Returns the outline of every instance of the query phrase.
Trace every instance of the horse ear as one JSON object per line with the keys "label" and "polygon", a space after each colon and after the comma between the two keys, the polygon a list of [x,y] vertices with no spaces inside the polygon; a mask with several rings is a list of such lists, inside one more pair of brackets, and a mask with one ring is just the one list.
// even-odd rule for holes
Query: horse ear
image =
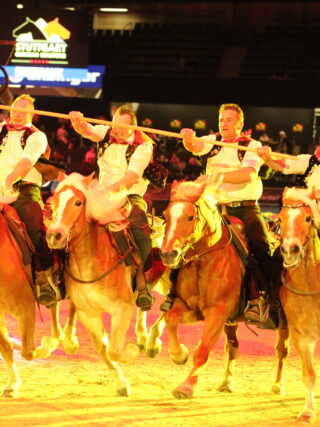
{"label": "horse ear", "polygon": [[83,183],[88,186],[92,180],[95,173],[94,171],[93,173],[92,173],[88,176],[87,176],[83,179]]}
{"label": "horse ear", "polygon": [[58,174],[57,181],[58,179],[58,183],[59,183],[64,180],[67,176],[65,173],[61,172],[59,172]]}
{"label": "horse ear", "polygon": [[282,199],[284,197],[289,187],[286,186],[283,191],[282,195]]}
{"label": "horse ear", "polygon": [[177,186],[179,182],[176,180],[175,179],[172,183],[171,187],[171,191],[175,189]]}

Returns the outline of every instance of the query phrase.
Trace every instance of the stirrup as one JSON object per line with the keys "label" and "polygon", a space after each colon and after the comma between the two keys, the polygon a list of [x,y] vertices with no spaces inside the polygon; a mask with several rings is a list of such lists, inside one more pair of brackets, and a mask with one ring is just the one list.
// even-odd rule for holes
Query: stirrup
{"label": "stirrup", "polygon": [[56,285],[52,285],[48,283],[40,285],[36,285],[37,298],[40,304],[44,305],[48,308],[53,308],[56,303],[62,299],[61,293],[59,287]]}
{"label": "stirrup", "polygon": [[270,304],[269,303],[268,298],[265,291],[261,291],[259,294],[258,303],[260,319],[261,322],[265,322],[268,319],[269,315]]}
{"label": "stirrup", "polygon": [[141,310],[142,311],[149,311],[151,308],[154,301],[154,299],[151,293],[148,284],[146,287],[141,290],[138,290],[138,295],[136,300],[136,304]]}
{"label": "stirrup", "polygon": [[176,296],[170,293],[168,293],[164,301],[160,304],[160,307],[159,307],[161,311],[165,312],[169,311],[172,307],[174,303]]}
{"label": "stirrup", "polygon": [[248,303],[243,313],[244,319],[245,321],[250,322],[256,323],[260,323],[261,319],[260,318],[260,310],[258,305],[258,301],[248,301]]}

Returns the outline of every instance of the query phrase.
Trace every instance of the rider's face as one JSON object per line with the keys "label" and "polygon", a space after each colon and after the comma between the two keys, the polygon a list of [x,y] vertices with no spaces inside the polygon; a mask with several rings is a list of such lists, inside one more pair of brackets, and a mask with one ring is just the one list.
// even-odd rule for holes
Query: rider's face
{"label": "rider's face", "polygon": [[[124,142],[132,135],[133,131],[134,130],[130,129],[114,126],[111,131],[111,136],[114,137],[117,142],[120,143]],[[115,123],[128,124],[132,124],[132,118],[130,114],[124,113],[126,114],[116,114],[113,118],[113,122]]]}
{"label": "rider's face", "polygon": [[[32,122],[33,114],[14,110],[11,110],[10,114],[10,118],[12,126],[16,128],[19,128],[24,126],[27,124]],[[26,99],[21,99],[16,101],[11,105],[14,107],[25,109],[33,110],[34,108],[32,103]]]}
{"label": "rider's face", "polygon": [[225,109],[227,110],[223,110],[219,116],[219,131],[223,138],[228,139],[233,138],[239,135],[242,128],[242,122],[240,122],[238,112],[230,109]]}

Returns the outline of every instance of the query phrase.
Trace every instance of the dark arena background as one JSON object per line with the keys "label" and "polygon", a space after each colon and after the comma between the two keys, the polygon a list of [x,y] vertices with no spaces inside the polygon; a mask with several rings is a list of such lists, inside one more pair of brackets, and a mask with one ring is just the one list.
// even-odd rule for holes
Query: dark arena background
{"label": "dark arena background", "polygon": [[[0,103],[9,105],[16,96],[26,92],[35,97],[37,109],[68,114],[72,110],[79,110],[89,117],[110,120],[117,106],[127,104],[134,108],[141,126],[178,132],[185,127],[194,128],[199,136],[218,131],[218,110],[220,103],[238,103],[245,112],[245,130],[251,129],[254,137],[274,150],[289,154],[312,153],[320,143],[320,1],[150,1],[122,1],[12,0],[1,4],[0,25],[0,59],[9,77],[8,87],[2,94]],[[164,330],[162,352],[152,359],[142,352],[133,363],[120,365],[131,387],[130,397],[116,397],[110,372],[95,351],[87,333],[81,324],[76,325],[80,346],[77,355],[67,356],[60,345],[50,358],[29,362],[21,357],[18,350],[20,339],[15,320],[7,316],[9,334],[15,344],[15,358],[23,382],[17,399],[0,399],[0,426],[47,426],[54,427],[77,426],[221,426],[296,426],[296,415],[303,409],[304,393],[300,361],[292,345],[285,367],[285,395],[273,395],[270,391],[276,375],[275,331],[239,326],[239,356],[235,373],[235,392],[221,393],[216,391],[225,371],[224,336],[220,337],[207,365],[201,371],[194,397],[190,400],[176,400],[170,392],[186,377],[192,366],[192,355],[201,334],[202,323],[180,327],[181,340],[190,351],[187,365],[175,365],[169,357],[167,334]],[[64,164],[68,172],[76,171],[87,175],[96,169],[96,154],[91,142],[76,135],[68,121],[39,115],[35,117],[35,124],[46,133],[52,150],[52,159]],[[202,172],[200,167],[177,139],[155,135],[155,158],[169,169],[168,182],[163,190],[149,189],[146,196],[150,210],[161,216],[168,203],[172,180],[194,179]],[[276,174],[264,184],[264,191],[260,202],[267,221],[272,221],[279,211],[283,187],[295,185],[295,176]],[[66,43],[39,43],[39,27],[52,22]],[[37,319],[35,339],[38,344],[42,336],[51,334],[49,311],[42,307]],[[157,319],[162,296],[155,293],[156,301],[147,321],[149,326]],[[47,201],[56,186],[55,182],[43,187],[43,198]],[[61,303],[61,324],[67,319],[68,300]],[[8,379],[5,367],[1,362],[0,381],[3,387]],[[319,371],[320,347],[315,350],[315,370]],[[134,342],[134,315],[127,339]],[[319,403],[319,381],[315,389],[315,400]],[[107,314],[104,319],[107,332],[111,327]],[[20,34],[32,34],[31,38],[23,39]],[[0,83],[4,88],[5,78],[0,74]],[[8,113],[2,110],[1,119]]]}

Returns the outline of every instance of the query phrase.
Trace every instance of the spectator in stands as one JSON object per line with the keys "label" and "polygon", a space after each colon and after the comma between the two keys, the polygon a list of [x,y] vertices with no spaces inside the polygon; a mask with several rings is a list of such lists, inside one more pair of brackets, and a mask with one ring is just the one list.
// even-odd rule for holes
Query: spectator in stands
{"label": "spectator in stands", "polygon": [[279,139],[277,140],[276,147],[276,151],[283,153],[293,154],[292,153],[292,147],[293,149],[292,143],[288,138],[285,131],[281,130],[280,132],[279,130]]}
{"label": "spectator in stands", "polygon": [[87,175],[94,171],[96,169],[97,163],[97,157],[96,148],[93,146],[92,145],[86,153],[85,152],[84,161],[84,174]]}

